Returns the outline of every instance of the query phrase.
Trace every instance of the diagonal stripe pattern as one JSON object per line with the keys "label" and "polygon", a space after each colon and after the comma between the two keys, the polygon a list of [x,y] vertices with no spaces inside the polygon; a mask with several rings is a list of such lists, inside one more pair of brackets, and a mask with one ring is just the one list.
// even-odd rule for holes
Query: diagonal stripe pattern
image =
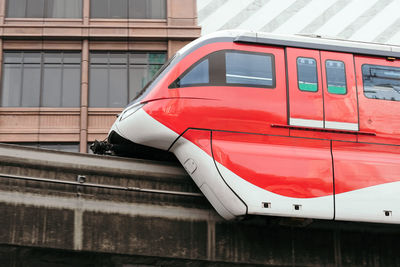
{"label": "diagonal stripe pattern", "polygon": [[202,26],[202,35],[219,30],[234,29],[240,29],[278,33],[293,34],[299,33],[306,34],[315,34],[346,39],[400,45],[400,15],[396,10],[400,10],[400,0],[277,0],[197,0],[199,25]]}

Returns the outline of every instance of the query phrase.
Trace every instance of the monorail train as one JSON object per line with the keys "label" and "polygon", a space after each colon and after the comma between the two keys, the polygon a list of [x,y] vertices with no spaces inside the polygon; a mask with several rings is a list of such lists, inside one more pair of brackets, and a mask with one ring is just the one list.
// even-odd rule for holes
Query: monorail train
{"label": "monorail train", "polygon": [[119,116],[109,133],[108,142],[114,144],[127,141],[173,152],[194,181],[220,215],[226,219],[239,218],[247,214],[388,223],[400,223],[400,47],[303,36],[281,36],[264,33],[237,31],[222,31],[198,39],[183,48],[163,66],[153,79]]}

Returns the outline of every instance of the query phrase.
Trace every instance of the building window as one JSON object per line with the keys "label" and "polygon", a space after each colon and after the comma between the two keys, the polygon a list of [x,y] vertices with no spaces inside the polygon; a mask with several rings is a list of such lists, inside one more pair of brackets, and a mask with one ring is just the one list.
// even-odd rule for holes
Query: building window
{"label": "building window", "polygon": [[2,81],[1,106],[7,107],[80,107],[80,100],[81,54],[69,52],[4,52],[3,77]]}
{"label": "building window", "polygon": [[298,83],[298,87],[301,91],[312,92],[316,92],[318,91],[318,87],[317,68],[316,60],[312,58],[306,58],[301,57],[297,58],[297,67]]}
{"label": "building window", "polygon": [[91,18],[108,18],[125,19],[129,18],[134,19],[166,19],[166,0],[91,0],[90,4],[91,14]]}
{"label": "building window", "polygon": [[89,107],[123,107],[140,92],[143,87],[147,84],[164,63],[166,59],[166,53],[152,53],[114,52],[90,52],[90,69],[89,92]]}
{"label": "building window", "polygon": [[7,17],[14,18],[82,18],[82,0],[7,0]]}
{"label": "building window", "polygon": [[364,94],[367,98],[394,101],[400,101],[400,67],[394,67],[374,65],[368,65],[366,64],[362,66],[362,70],[364,89]]}
{"label": "building window", "polygon": [[344,62],[340,61],[331,60],[327,60],[325,63],[326,68],[327,84],[327,88],[329,93],[335,94],[339,94],[343,95],[347,93],[346,80],[345,70],[345,66]]}

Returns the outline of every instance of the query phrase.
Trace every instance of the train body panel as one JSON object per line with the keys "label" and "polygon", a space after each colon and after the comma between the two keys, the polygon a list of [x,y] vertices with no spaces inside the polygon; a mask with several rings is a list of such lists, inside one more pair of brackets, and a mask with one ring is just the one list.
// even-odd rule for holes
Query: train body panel
{"label": "train body panel", "polygon": [[213,132],[212,139],[212,147],[214,159],[218,162],[245,180],[265,190],[285,197],[306,198],[312,198],[324,196],[333,196],[333,175],[330,143],[328,140],[312,139],[301,139],[279,136],[248,134],[225,132]]}
{"label": "train body panel", "polygon": [[394,47],[317,38],[289,37],[234,31],[227,31],[200,38],[182,49],[155,77],[138,98],[132,102],[115,122],[110,133],[115,133],[132,142],[172,151],[220,215],[227,219],[234,219],[249,214],[391,223],[400,223],[400,211],[394,203],[398,202],[400,186],[400,120],[396,113],[400,108],[400,51]]}
{"label": "train body panel", "polygon": [[171,150],[176,156],[200,189],[220,215],[226,219],[233,219],[247,214],[247,207],[237,195],[221,177],[217,169],[213,159],[209,153],[211,152],[211,131],[190,129],[174,144]]}
{"label": "train body panel", "polygon": [[[228,130],[232,131],[281,134],[288,134],[287,130],[271,128],[270,124],[286,124],[286,83],[284,59],[284,52],[282,48],[267,47],[228,43],[213,43],[200,48],[193,53],[181,60],[163,81],[164,83],[160,90],[155,90],[143,100],[151,102],[143,108],[153,117],[179,134],[189,128],[202,128],[218,130]],[[206,87],[199,82],[187,85],[189,87],[169,89],[167,88],[193,65],[200,61],[209,60],[209,67],[217,65],[230,53],[234,56],[250,56],[262,54],[275,58],[276,76],[276,88],[245,87],[237,85],[230,85],[221,81],[219,76],[224,75],[220,70],[215,70],[209,79],[209,83]],[[229,118],[225,114],[230,114]]]}

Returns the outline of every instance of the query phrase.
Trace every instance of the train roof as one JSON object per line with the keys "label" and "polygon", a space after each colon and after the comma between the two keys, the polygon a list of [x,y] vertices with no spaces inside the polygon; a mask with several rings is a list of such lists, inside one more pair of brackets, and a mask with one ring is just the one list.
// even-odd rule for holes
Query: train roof
{"label": "train roof", "polygon": [[351,53],[356,54],[389,57],[400,58],[400,46],[365,42],[344,40],[324,37],[317,35],[280,35],[262,32],[253,32],[238,30],[227,30],[218,32],[205,36],[199,39],[228,38],[234,42],[241,43],[248,43],[264,45],[271,45],[287,47],[291,47],[313,49]]}

